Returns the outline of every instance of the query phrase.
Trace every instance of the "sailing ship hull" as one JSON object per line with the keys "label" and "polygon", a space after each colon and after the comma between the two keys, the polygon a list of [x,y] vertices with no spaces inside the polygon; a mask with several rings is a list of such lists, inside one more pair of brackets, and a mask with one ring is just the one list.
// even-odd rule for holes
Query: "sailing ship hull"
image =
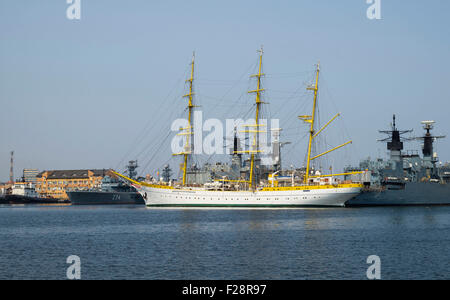
{"label": "sailing ship hull", "polygon": [[257,192],[245,191],[216,191],[179,189],[165,189],[141,186],[134,185],[143,197],[148,207],[203,207],[250,208],[254,207],[269,208],[285,208],[308,207],[344,207],[346,202],[360,194],[361,188],[356,185],[344,188],[302,189],[297,190],[294,188],[287,190],[255,191]]}

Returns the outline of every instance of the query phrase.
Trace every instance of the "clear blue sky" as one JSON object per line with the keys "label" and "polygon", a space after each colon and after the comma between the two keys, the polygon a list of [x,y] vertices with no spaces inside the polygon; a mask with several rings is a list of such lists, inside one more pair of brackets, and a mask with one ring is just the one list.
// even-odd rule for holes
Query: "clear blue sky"
{"label": "clear blue sky", "polygon": [[[27,1],[23,0],[1,0],[0,5],[0,181],[8,181],[10,149],[16,152],[15,174],[17,178],[23,168],[54,169],[104,168],[122,166],[122,160],[138,157],[144,165],[152,153],[151,139],[163,139],[167,133],[168,120],[183,113],[183,82],[192,52],[196,51],[198,100],[210,117],[235,117],[251,108],[251,99],[247,97],[238,98],[251,86],[247,78],[257,58],[256,49],[265,45],[264,70],[269,76],[264,80],[268,90],[265,96],[270,104],[270,113],[278,112],[282,127],[293,127],[296,121],[283,119],[295,119],[296,99],[283,102],[283,96],[296,91],[313,70],[316,62],[321,61],[326,92],[322,91],[323,99],[329,99],[344,116],[341,124],[354,142],[346,156],[353,164],[368,156],[385,155],[385,145],[375,142],[380,136],[376,130],[389,128],[393,112],[397,114],[400,128],[413,129],[418,136],[421,132],[420,120],[437,120],[436,133],[450,135],[450,1],[446,0],[382,0],[382,20],[372,21],[366,18],[367,5],[365,0],[223,1],[147,1],[81,0],[81,20],[73,21],[66,19],[66,0]],[[304,155],[302,145],[292,145],[284,161],[300,165]],[[151,172],[170,158],[170,149],[166,144],[148,167]],[[442,161],[450,161],[450,137],[437,143],[437,150]],[[419,149],[420,143],[410,143],[406,149]],[[141,133],[143,143],[134,143]],[[243,78],[243,84],[232,83]],[[301,89],[299,101],[305,98]],[[152,127],[142,132],[147,123]],[[233,105],[238,112],[229,109]]]}

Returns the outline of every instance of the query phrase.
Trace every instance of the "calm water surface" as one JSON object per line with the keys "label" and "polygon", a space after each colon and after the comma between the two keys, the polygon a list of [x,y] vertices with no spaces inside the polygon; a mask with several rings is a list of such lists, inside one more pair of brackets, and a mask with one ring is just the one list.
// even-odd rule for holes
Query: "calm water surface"
{"label": "calm water surface", "polygon": [[0,279],[66,279],[67,257],[74,254],[81,258],[81,279],[331,279],[366,279],[367,256],[378,255],[381,259],[382,279],[450,279],[450,207],[326,209],[280,210],[158,210],[137,206],[101,206],[93,207],[55,206],[0,206]]}

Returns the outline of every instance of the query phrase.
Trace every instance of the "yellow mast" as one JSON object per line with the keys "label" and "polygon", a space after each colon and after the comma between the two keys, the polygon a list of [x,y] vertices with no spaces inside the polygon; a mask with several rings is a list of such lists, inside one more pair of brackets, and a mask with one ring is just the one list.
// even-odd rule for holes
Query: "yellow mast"
{"label": "yellow mast", "polygon": [[183,98],[188,98],[188,123],[189,123],[188,127],[179,129],[186,132],[179,133],[178,135],[182,135],[186,136],[186,142],[184,151],[180,153],[172,154],[175,155],[184,155],[183,170],[183,185],[187,185],[186,184],[187,164],[189,155],[191,155],[191,140],[190,136],[193,135],[192,115],[192,111],[195,106],[193,104],[193,94],[194,96],[193,89],[194,74],[195,58],[195,51],[193,54],[191,66],[191,77],[185,82],[189,82],[189,93],[183,96]]}
{"label": "yellow mast", "polygon": [[317,103],[318,87],[319,78],[320,66],[320,61],[317,65],[316,78],[315,86],[313,87],[308,87],[307,90],[313,90],[314,92],[314,96],[313,109],[311,117],[306,119],[305,121],[310,122],[310,132],[308,148],[307,164],[305,178],[304,182],[307,183],[308,181],[310,169],[311,153],[312,143],[314,136],[315,132],[314,129],[315,115]]}
{"label": "yellow mast", "polygon": [[261,92],[265,91],[261,87],[261,77],[265,75],[262,72],[262,67],[263,47],[258,51],[260,55],[259,58],[259,69],[258,74],[250,76],[257,78],[257,89],[255,90],[249,91],[249,93],[256,93],[256,108],[255,125],[250,125],[247,127],[255,127],[255,130],[250,130],[246,132],[253,132],[254,134],[253,145],[253,149],[248,153],[251,153],[251,160],[250,171],[249,186],[251,190],[253,186],[253,176],[254,170],[255,154],[259,152],[259,137],[258,135],[260,131],[258,130],[260,126],[259,123],[260,107],[262,103],[261,98]]}
{"label": "yellow mast", "polygon": [[191,141],[190,136],[193,134],[192,129],[193,128],[192,123],[192,111],[194,106],[193,103],[193,84],[194,76],[195,56],[195,51],[193,54],[191,66],[191,77],[185,82],[189,82],[189,93],[183,97],[188,97],[189,101],[188,106],[188,110],[189,134],[186,135],[186,149],[190,149],[184,154],[183,179],[183,185],[187,184],[186,183],[187,166],[188,160],[188,155],[190,155],[191,149],[190,145]]}
{"label": "yellow mast", "polygon": [[314,125],[316,117],[317,100],[318,96],[319,85],[320,61],[317,65],[316,76],[316,81],[314,86],[306,88],[310,90],[314,91],[314,98],[312,116],[299,116],[299,118],[308,123],[310,123],[310,128],[309,143],[308,145],[306,173],[304,179],[304,183],[307,185],[309,178],[314,178],[332,176],[336,176],[354,174],[359,174],[363,172],[356,172],[341,174],[333,174],[322,176],[310,176],[311,161],[323,156],[329,153],[339,149],[347,145],[352,143],[352,141],[347,142],[339,146],[332,148],[332,149],[318,155],[311,157],[312,144],[314,139],[325,129],[338,117],[340,116],[340,112],[335,116],[327,123],[316,133],[315,130]]}

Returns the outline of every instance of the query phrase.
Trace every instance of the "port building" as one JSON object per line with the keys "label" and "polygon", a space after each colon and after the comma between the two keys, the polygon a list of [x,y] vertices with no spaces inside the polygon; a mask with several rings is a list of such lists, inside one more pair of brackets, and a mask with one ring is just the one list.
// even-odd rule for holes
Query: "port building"
{"label": "port building", "polygon": [[23,172],[23,181],[27,183],[31,183],[36,184],[37,180],[37,176],[39,175],[39,170],[35,169],[24,169]]}
{"label": "port building", "polygon": [[107,175],[109,175],[111,170],[107,169],[97,169],[90,170],[86,169],[84,170],[64,170],[44,171],[38,174],[36,181],[36,190],[40,197],[60,199],[68,199],[67,191],[80,190],[87,190],[97,188],[101,185],[102,179]]}

